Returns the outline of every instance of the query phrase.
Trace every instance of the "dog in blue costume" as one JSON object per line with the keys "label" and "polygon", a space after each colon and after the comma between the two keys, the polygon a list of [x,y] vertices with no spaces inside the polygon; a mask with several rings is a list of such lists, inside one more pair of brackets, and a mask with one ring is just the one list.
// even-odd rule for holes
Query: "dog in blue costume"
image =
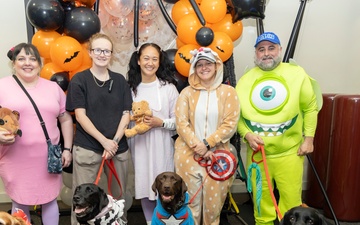
{"label": "dog in blue costume", "polygon": [[158,193],[157,204],[154,210],[151,223],[153,225],[161,225],[168,224],[175,225],[173,224],[192,225],[195,223],[191,210],[188,206],[189,202],[189,195],[187,191],[187,187],[185,183],[179,175],[173,172],[163,172],[157,176],[152,186],[152,190]]}

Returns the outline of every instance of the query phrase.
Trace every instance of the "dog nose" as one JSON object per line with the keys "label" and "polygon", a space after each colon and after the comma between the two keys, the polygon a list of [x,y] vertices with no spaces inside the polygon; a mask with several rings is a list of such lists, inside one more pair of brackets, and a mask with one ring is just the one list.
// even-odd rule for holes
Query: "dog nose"
{"label": "dog nose", "polygon": [[169,191],[170,189],[170,185],[164,185],[164,189],[165,191]]}
{"label": "dog nose", "polygon": [[79,196],[73,196],[73,202],[79,202],[80,198]]}

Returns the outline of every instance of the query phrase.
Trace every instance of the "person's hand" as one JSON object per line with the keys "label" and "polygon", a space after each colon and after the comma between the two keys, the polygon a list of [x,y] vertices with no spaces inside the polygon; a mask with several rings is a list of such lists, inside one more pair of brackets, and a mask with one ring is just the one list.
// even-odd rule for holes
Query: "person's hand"
{"label": "person's hand", "polygon": [[67,167],[71,164],[72,160],[72,153],[68,150],[64,150],[62,153],[62,162],[63,168]]}
{"label": "person's hand", "polygon": [[200,142],[192,146],[191,147],[195,153],[203,157],[206,153],[208,150],[206,146],[203,142]]}
{"label": "person's hand", "polygon": [[305,137],[304,142],[301,144],[299,149],[297,153],[300,156],[302,156],[313,152],[314,148],[313,143],[313,137]]}
{"label": "person's hand", "polygon": [[0,130],[0,144],[11,144],[15,142],[15,135],[11,134],[9,131],[4,130]]}
{"label": "person's hand", "polygon": [[257,150],[259,145],[264,145],[264,141],[263,140],[260,136],[250,132],[245,135],[245,139],[246,139],[251,149],[255,151]]}
{"label": "person's hand", "polygon": [[106,151],[104,151],[102,157],[105,157],[106,160],[113,158],[113,156]]}
{"label": "person's hand", "polygon": [[212,161],[215,157],[214,153],[212,151],[208,151],[203,155],[203,159],[204,158],[207,160],[211,160]]}
{"label": "person's hand", "polygon": [[115,141],[111,139],[107,139],[103,144],[103,145],[105,152],[106,152],[113,157],[116,153],[118,149],[118,143]]}
{"label": "person's hand", "polygon": [[143,122],[152,128],[157,127],[162,127],[163,121],[163,120],[155,116],[144,116],[144,118]]}

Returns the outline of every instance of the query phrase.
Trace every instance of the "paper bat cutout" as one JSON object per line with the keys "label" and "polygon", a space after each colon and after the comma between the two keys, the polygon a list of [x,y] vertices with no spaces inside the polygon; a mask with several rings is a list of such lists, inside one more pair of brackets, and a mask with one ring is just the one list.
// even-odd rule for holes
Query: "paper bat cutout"
{"label": "paper bat cutout", "polygon": [[70,57],[65,59],[64,62],[64,64],[70,62],[71,62],[72,59],[77,57],[77,56],[79,53],[79,51],[75,51],[77,52],[74,52],[74,55]]}

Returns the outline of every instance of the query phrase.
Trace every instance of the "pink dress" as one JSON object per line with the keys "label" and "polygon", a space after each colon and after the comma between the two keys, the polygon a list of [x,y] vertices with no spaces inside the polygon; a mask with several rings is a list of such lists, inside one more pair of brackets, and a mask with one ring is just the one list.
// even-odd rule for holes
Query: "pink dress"
{"label": "pink dress", "polygon": [[[46,139],[35,111],[30,101],[23,91],[11,75],[0,79],[0,106],[8,108],[20,112],[20,128],[22,131],[22,137],[17,136],[15,142],[11,145],[0,145],[0,176],[4,184],[6,192],[12,200],[18,203],[28,205],[38,205],[50,202],[59,196],[62,184],[62,178],[61,174],[49,174],[47,171],[47,148]],[[36,87],[27,89],[40,111],[53,144],[60,142],[60,132],[57,126],[57,118],[59,114],[65,112],[65,102],[66,98],[64,93],[57,83],[41,78],[40,77]]]}

